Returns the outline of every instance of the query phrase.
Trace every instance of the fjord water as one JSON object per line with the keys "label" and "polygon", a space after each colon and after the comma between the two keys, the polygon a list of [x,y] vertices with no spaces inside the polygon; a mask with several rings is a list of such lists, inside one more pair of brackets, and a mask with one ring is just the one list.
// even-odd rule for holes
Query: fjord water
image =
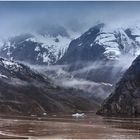
{"label": "fjord water", "polygon": [[115,139],[120,138],[140,138],[140,118],[126,118],[106,117],[102,117],[97,115],[93,112],[91,113],[86,113],[85,112],[86,116],[82,118],[75,118],[71,116],[71,114],[54,114],[47,117],[41,118],[34,117],[32,118],[21,117],[15,118],[5,118],[1,117],[0,120],[0,134],[1,138],[10,138],[8,137],[14,138],[18,137],[25,138],[43,138],[47,139],[54,138],[76,138],[74,139],[81,138],[111,138]]}

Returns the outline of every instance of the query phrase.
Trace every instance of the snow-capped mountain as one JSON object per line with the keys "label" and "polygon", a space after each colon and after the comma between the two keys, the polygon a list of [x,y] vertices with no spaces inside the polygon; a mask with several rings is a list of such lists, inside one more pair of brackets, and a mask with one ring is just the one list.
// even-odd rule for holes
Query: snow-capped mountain
{"label": "snow-capped mountain", "polygon": [[25,61],[30,63],[33,64],[48,64],[46,65],[54,64],[60,59],[61,59],[68,47],[68,46],[72,39],[76,37],[77,35],[78,34],[71,31],[66,31],[66,29],[60,26],[49,26],[49,27],[41,29],[31,33],[18,35],[19,36],[12,37],[5,41],[0,44],[1,46],[0,55],[3,57],[13,60]]}
{"label": "snow-capped mountain", "polygon": [[75,61],[89,61],[102,60],[100,59],[107,60],[116,60],[120,59],[120,57],[126,54],[129,55],[133,56],[137,56],[139,54],[140,50],[140,29],[138,26],[129,28],[122,28],[124,27],[119,28],[115,28],[110,30],[103,24],[99,24],[90,29],[81,36],[71,42],[67,51],[60,61],[60,63],[75,63]]}
{"label": "snow-capped mountain", "polygon": [[69,65],[67,71],[71,72],[76,77],[94,81],[99,82],[116,83],[123,73],[125,71],[140,52],[140,28],[137,26],[131,26],[131,28],[125,27],[110,28],[106,25],[101,23],[91,28],[86,32],[83,34],[78,38],[73,40],[70,44],[66,52],[62,58],[58,61],[58,64]]}
{"label": "snow-capped mountain", "polygon": [[[50,26],[46,28],[42,28],[31,34],[25,34],[14,37],[9,38],[9,40],[4,42],[0,42],[1,46],[0,55],[9,59],[27,62],[31,64],[47,65],[62,64],[67,64],[68,66],[66,70],[71,74],[76,77],[94,81],[97,82],[102,82],[113,83],[117,81],[125,70],[130,64],[133,60],[140,52],[140,30],[139,26],[131,26],[130,28],[126,27],[112,28],[108,28],[106,24],[101,23],[91,28],[86,32],[79,37],[75,38],[80,34],[78,33],[71,32],[62,27]],[[127,63],[124,62],[127,60]]]}
{"label": "snow-capped mountain", "polygon": [[12,37],[7,40],[0,43],[1,48],[0,53],[1,56],[13,60],[24,61],[28,62],[32,64],[45,64],[49,65],[58,63],[59,64],[69,64],[81,61],[92,62],[98,60],[119,60],[121,56],[130,55],[136,57],[140,52],[140,29],[137,25],[129,28],[119,27],[121,28],[108,29],[106,25],[101,23],[91,28],[86,32],[80,36],[80,34],[75,32],[70,31],[60,26],[49,26],[33,32],[31,33],[23,34],[13,37]]}

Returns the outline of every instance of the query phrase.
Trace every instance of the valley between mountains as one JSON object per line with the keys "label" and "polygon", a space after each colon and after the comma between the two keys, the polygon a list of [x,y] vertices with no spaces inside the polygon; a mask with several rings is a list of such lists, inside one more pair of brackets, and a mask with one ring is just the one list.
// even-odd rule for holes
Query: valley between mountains
{"label": "valley between mountains", "polygon": [[[140,49],[140,28],[136,26],[129,28],[124,28],[122,27],[109,30],[106,24],[101,23],[94,26],[84,33],[81,34],[77,32],[68,31],[66,28],[60,26],[48,25],[43,30],[41,29],[33,33],[26,33],[12,37],[1,41],[1,46],[0,53],[1,57],[0,64],[0,78],[1,82],[0,89],[0,108],[2,114],[19,115],[36,115],[43,116],[43,113],[59,112],[72,113],[88,111],[97,111],[103,102],[103,108],[107,103],[115,101],[113,107],[107,107],[107,111],[99,111],[99,114],[111,115],[111,112],[116,112],[116,110],[121,110],[117,113],[136,115],[139,111],[139,105],[130,96],[129,100],[123,96],[129,96],[127,92],[127,87],[122,89],[122,93],[119,92],[120,98],[117,102],[116,100],[118,95],[115,90],[120,86],[121,81],[126,74],[125,70],[137,67],[131,62],[139,55]],[[137,88],[137,83],[129,82],[129,78],[126,79],[127,85],[136,94],[138,93]],[[131,102],[131,107],[123,108],[121,112],[122,106],[126,106]],[[132,81],[137,81],[134,76]],[[124,105],[119,104],[120,100]],[[108,96],[110,100],[105,100]],[[132,105],[134,101],[137,105]],[[137,96],[135,100],[139,100]],[[122,100],[126,99],[126,103]],[[134,62],[140,59],[137,58]],[[135,73],[134,74],[138,73],[138,69]],[[133,65],[129,68],[131,64]],[[113,93],[113,98],[111,93]]]}
{"label": "valley between mountains", "polygon": [[[1,138],[139,138],[139,133],[136,125],[139,121],[135,123],[127,129],[127,122],[136,121],[130,117],[136,117],[140,115],[139,92],[140,84],[139,77],[140,71],[139,67],[140,59],[140,28],[136,26],[129,28],[120,28],[108,30],[104,23],[101,23],[94,26],[82,34],[74,32],[68,32],[66,28],[58,26],[58,27],[52,25],[42,30],[40,30],[34,33],[26,33],[11,37],[6,40],[1,40],[0,53],[0,114],[2,121],[9,121],[5,123],[1,123]],[[62,130],[59,132],[59,126],[63,124]],[[120,128],[121,122],[126,122]],[[42,131],[41,131],[36,127],[39,125]],[[108,134],[111,130],[112,134]],[[120,124],[116,123],[117,120]],[[84,135],[85,132],[88,136]]]}

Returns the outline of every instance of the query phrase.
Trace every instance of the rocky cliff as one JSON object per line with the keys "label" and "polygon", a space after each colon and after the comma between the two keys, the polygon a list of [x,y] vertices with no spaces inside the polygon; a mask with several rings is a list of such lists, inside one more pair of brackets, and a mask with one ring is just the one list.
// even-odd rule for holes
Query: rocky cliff
{"label": "rocky cliff", "polygon": [[128,115],[132,116],[135,115],[139,115],[140,113],[140,56],[138,56],[133,62],[131,66],[129,68],[125,73],[119,82],[118,82],[114,91],[104,102],[101,108],[97,113],[97,114],[104,115],[123,115],[127,116]]}

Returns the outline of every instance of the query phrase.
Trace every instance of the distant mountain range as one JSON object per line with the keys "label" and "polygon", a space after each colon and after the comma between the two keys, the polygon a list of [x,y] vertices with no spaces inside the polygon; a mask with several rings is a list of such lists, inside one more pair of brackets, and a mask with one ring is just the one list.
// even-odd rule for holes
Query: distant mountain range
{"label": "distant mountain range", "polygon": [[35,31],[35,32],[18,35],[14,37],[10,37],[10,38],[4,41],[1,41],[1,46],[0,55],[11,60],[25,61],[31,64],[48,65],[55,64],[64,54],[67,49],[69,44],[73,38],[77,36],[77,33],[70,31],[70,33],[64,28],[60,26],[50,26],[50,25],[45,28]]}
{"label": "distant mountain range", "polygon": [[129,28],[125,28],[121,27],[121,28],[108,29],[106,24],[101,23],[94,26],[80,36],[80,33],[70,31],[63,27],[59,26],[51,26],[49,25],[36,31],[31,33],[23,34],[13,37],[12,37],[5,41],[1,42],[1,50],[0,52],[1,56],[8,58],[8,59],[24,61],[34,64],[46,64],[48,65],[58,63],[65,64],[69,64],[77,62],[93,62],[97,60],[111,60],[113,61],[121,59],[121,56],[126,55],[137,56],[140,51],[140,29],[137,25]]}
{"label": "distant mountain range", "polygon": [[87,61],[85,62],[100,60],[111,60],[113,61],[121,59],[120,57],[123,55],[129,54],[133,56],[137,56],[139,54],[140,50],[140,28],[136,27],[138,26],[131,28],[126,28],[126,29],[122,27],[123,28],[112,29],[108,30],[105,24],[99,24],[91,28],[86,32],[78,38],[73,40],[70,44],[67,50],[67,51],[61,59],[60,62],[63,63],[74,63],[78,61]]}
{"label": "distant mountain range", "polygon": [[[91,80],[97,82],[105,82],[114,83],[118,80],[125,70],[124,67],[126,67],[124,64],[120,65],[119,64],[127,60],[129,65],[132,61],[140,52],[140,29],[137,25],[130,28],[120,28],[108,29],[106,24],[101,23],[96,25],[81,35],[78,33],[70,31],[63,27],[59,26],[47,26],[33,33],[29,33],[9,38],[9,39],[2,42],[1,45],[0,55],[11,60],[21,61],[26,62],[31,64],[46,65],[68,65],[67,71],[72,73],[75,76],[79,78],[83,78],[87,80]],[[93,67],[95,62],[97,66],[97,64],[101,64],[101,68],[100,66],[91,68],[91,64]],[[91,69],[85,70],[85,66],[90,68]],[[113,69],[116,69],[115,73],[114,73]],[[104,72],[102,70],[104,66]],[[113,70],[113,75],[111,74]],[[78,38],[75,37],[79,36]],[[83,69],[83,71],[80,70]]]}

